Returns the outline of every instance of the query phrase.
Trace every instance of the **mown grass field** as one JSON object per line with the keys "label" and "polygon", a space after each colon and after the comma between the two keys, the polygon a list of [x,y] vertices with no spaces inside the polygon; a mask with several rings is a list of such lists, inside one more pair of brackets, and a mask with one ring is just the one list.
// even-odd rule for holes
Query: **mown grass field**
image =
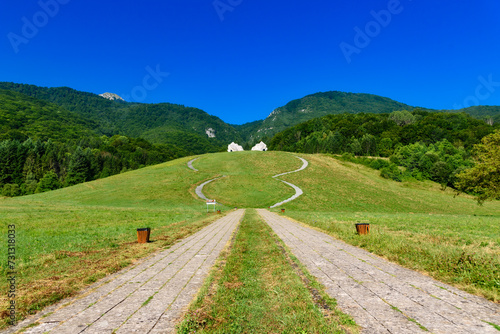
{"label": "mown grass field", "polygon": [[[205,203],[194,195],[194,186],[214,176],[203,172],[196,173],[185,166],[189,159],[185,158],[104,179],[46,193],[18,198],[0,199],[1,232],[6,242],[0,243],[2,278],[7,276],[7,225],[15,224],[16,256],[15,265],[17,274],[16,299],[18,317],[23,317],[74,293],[108,274],[127,266],[137,259],[172,244],[178,239],[193,233],[217,218],[214,214],[207,214]],[[152,227],[152,244],[137,244],[136,228]],[[1,317],[6,325],[7,294],[1,294],[0,301]],[[7,291],[7,282],[4,278],[0,283],[0,291]]]}
{"label": "mown grass field", "polygon": [[[7,225],[16,224],[16,256],[18,316],[23,316],[72,294],[102,277],[123,267],[198,230],[217,217],[206,213],[206,206],[194,193],[195,187],[205,181],[224,174],[228,176],[209,184],[203,189],[206,196],[221,201],[223,211],[235,207],[266,207],[294,195],[294,190],[270,176],[299,168],[303,163],[291,154],[282,152],[234,152],[203,155],[193,163],[199,172],[192,171],[186,165],[191,158],[185,158],[61,190],[14,199],[0,199],[1,234],[7,237]],[[396,262],[495,301],[500,301],[500,202],[487,202],[482,208],[471,198],[461,195],[455,198],[452,191],[441,192],[438,185],[429,182],[401,183],[382,179],[377,172],[362,166],[340,162],[329,156],[300,154],[311,163],[306,170],[280,177],[304,189],[304,195],[285,205],[287,215],[355,245],[362,247]],[[137,245],[135,228],[151,226],[153,243]],[[372,234],[363,237],[355,234],[354,222],[370,222]],[[6,274],[7,242],[0,244],[2,275]],[[0,309],[5,310],[8,301],[5,294],[0,297]],[[7,291],[7,280],[1,280],[0,289]]]}
{"label": "mown grass field", "polygon": [[207,185],[204,189],[204,193],[210,198],[214,198],[228,206],[233,207],[243,207],[258,208],[267,207],[279,202],[279,198],[287,198],[292,196],[296,192],[281,182],[272,178],[272,176],[285,172],[298,169],[302,166],[302,162],[291,154],[286,154],[279,152],[233,152],[230,154],[225,153],[208,156],[195,162],[197,169],[213,173],[218,173],[226,177]]}
{"label": "mown grass field", "polygon": [[[472,293],[482,296],[496,302],[500,302],[500,201],[488,202],[479,207],[473,198],[462,194],[458,196],[450,189],[442,191],[439,185],[432,182],[408,182],[400,183],[381,178],[378,171],[359,165],[338,160],[326,155],[299,155],[309,160],[310,166],[303,171],[279,177],[300,187],[305,193],[296,200],[283,205],[290,217],[326,232],[353,245],[359,246],[399,264],[419,271]],[[227,183],[213,182],[205,193],[215,198],[223,198],[224,203],[231,206],[240,201],[241,189],[259,189],[261,197],[248,197],[245,204],[251,207],[261,207],[273,204],[293,195],[293,190],[281,192],[274,179],[254,176],[261,170],[262,175],[275,175],[282,171],[262,170],[262,162],[254,163],[255,156],[262,152],[241,152],[236,160],[227,155],[232,161],[220,164],[221,172],[240,171],[237,180],[228,188]],[[371,233],[368,237],[356,235],[354,225],[357,221],[371,223]],[[295,159],[296,164],[285,170],[296,170],[302,163],[291,154],[280,153],[288,159]],[[273,192],[278,196],[262,205],[260,198],[273,198]],[[207,165],[212,156],[204,160]],[[271,156],[275,163],[281,161]]]}
{"label": "mown grass field", "polygon": [[[310,166],[302,172],[285,176],[282,178],[304,189],[304,195],[297,200],[284,205],[287,215],[297,220],[322,230],[353,245],[359,246],[404,266],[422,272],[472,293],[483,296],[495,302],[500,302],[500,201],[488,202],[479,207],[472,198],[462,195],[455,197],[455,193],[451,190],[443,192],[438,185],[431,182],[416,182],[398,183],[381,178],[377,171],[356,164],[341,162],[325,155],[299,155],[310,161]],[[371,226],[370,236],[358,236],[355,232],[354,224],[358,222],[368,222]]]}
{"label": "mown grass field", "polygon": [[[336,302],[328,297],[316,281],[299,265],[292,260],[284,245],[267,224],[262,221],[254,209],[246,211],[232,248],[215,267],[182,323],[178,325],[178,333],[344,333],[356,333],[358,329],[353,320],[336,309]],[[315,301],[308,289],[316,289],[318,297]]]}

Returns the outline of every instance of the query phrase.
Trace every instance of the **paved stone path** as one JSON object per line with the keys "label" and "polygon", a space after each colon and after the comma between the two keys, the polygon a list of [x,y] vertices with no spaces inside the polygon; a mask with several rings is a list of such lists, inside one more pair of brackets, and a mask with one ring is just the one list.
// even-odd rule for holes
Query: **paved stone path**
{"label": "paved stone path", "polygon": [[74,299],[54,312],[47,317],[38,319],[40,325],[27,329],[26,334],[53,333],[75,334],[80,333],[118,333],[169,333],[174,331],[176,321],[194,297],[215,261],[243,216],[244,210],[237,210],[220,219],[192,235],[176,243],[170,248],[147,259],[134,267],[117,273],[92,292]]}
{"label": "paved stone path", "polygon": [[[296,193],[291,197],[285,200],[275,204],[271,208],[279,206],[283,204],[291,201],[297,198],[303,194],[303,191],[298,187],[293,184],[282,180],[278,180],[286,184],[294,189]],[[212,179],[205,182],[196,187],[195,192],[197,196],[204,200],[209,200],[203,193],[203,187],[208,184],[218,179],[226,176],[224,176]],[[294,171],[286,172],[271,177],[275,178],[292,173],[298,172],[304,170],[308,166],[308,162],[304,159],[300,157],[295,156],[303,162],[303,165],[298,169]],[[192,163],[199,158],[191,159],[187,164],[189,168],[195,171],[199,171],[193,167]]]}
{"label": "paved stone path", "polygon": [[500,305],[469,294],[411,270],[398,266],[359,248],[348,245],[325,234],[297,223],[271,212],[260,209],[259,213],[296,256],[325,287],[328,294],[337,299],[339,308],[344,312],[352,315],[357,323],[364,328],[363,333],[425,333],[418,325],[419,323],[432,333],[446,333],[459,334],[463,333],[498,334],[498,331],[486,321],[500,326]]}
{"label": "paved stone path", "polygon": [[[271,208],[277,207],[283,204],[291,201],[297,198],[303,194],[303,191],[298,187],[288,182],[281,180],[280,181],[292,187],[297,192],[293,196],[281,202],[274,204]],[[295,157],[299,158],[303,163],[303,165],[298,169],[297,170],[283,173],[273,176],[273,178],[275,178],[292,173],[298,172],[303,170],[308,166],[308,162],[304,159],[297,156]]]}
{"label": "paved stone path", "polygon": [[200,158],[197,158],[190,160],[187,164],[189,168],[197,172],[198,172],[198,169],[194,168],[192,164],[195,160],[199,159]]}
{"label": "paved stone path", "polygon": [[[218,177],[207,181],[201,184],[197,187],[196,186],[195,192],[197,195],[197,196],[206,201],[209,200],[203,193],[203,187],[208,184],[218,179],[227,176],[223,175],[225,176]],[[193,167],[192,163],[199,158],[196,158],[191,160],[187,163],[188,167],[194,171],[198,172],[199,170]]]}
{"label": "paved stone path", "polygon": [[204,200],[209,200],[203,193],[202,191],[204,186],[208,184],[209,183],[221,178],[225,177],[227,176],[220,176],[222,177],[215,178],[207,181],[201,184],[195,189],[195,194],[196,192],[197,196]]}

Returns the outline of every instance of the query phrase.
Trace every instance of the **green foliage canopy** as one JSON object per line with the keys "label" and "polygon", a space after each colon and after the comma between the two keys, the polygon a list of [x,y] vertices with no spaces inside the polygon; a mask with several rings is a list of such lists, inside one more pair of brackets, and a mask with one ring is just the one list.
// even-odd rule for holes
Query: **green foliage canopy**
{"label": "green foliage canopy", "polygon": [[487,200],[500,199],[500,130],[496,130],[495,132],[483,138],[481,143],[474,146],[475,158],[476,162],[475,166],[460,173],[456,185],[459,190],[476,194],[478,202],[482,203]]}

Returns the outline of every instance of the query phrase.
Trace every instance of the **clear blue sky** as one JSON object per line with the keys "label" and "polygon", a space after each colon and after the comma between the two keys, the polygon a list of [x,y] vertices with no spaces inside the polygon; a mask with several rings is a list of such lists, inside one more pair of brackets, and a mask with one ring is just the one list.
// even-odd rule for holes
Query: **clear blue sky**
{"label": "clear blue sky", "polygon": [[471,1],[390,0],[352,1],[313,0],[309,1],[217,0],[166,0],[121,1],[71,0],[1,1],[0,14],[0,80],[54,87],[63,86],[96,93],[111,92],[145,103],[172,102],[200,108],[230,123],[237,124],[265,118],[273,109],[311,93],[333,90],[379,94],[411,105],[440,109],[453,109],[461,105],[500,105],[500,4],[497,0]]}

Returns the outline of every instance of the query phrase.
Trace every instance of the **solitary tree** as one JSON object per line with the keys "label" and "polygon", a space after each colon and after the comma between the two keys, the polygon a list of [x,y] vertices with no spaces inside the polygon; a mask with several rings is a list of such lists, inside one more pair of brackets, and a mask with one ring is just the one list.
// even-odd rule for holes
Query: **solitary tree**
{"label": "solitary tree", "polygon": [[480,144],[474,146],[476,164],[473,168],[468,169],[457,175],[458,179],[456,186],[460,191],[476,194],[479,205],[488,200],[500,199],[500,130],[496,130],[495,132],[483,138]]}
{"label": "solitary tree", "polygon": [[414,123],[416,120],[415,116],[410,112],[406,110],[399,110],[392,112],[389,117],[389,119],[393,120],[397,125],[402,126]]}

